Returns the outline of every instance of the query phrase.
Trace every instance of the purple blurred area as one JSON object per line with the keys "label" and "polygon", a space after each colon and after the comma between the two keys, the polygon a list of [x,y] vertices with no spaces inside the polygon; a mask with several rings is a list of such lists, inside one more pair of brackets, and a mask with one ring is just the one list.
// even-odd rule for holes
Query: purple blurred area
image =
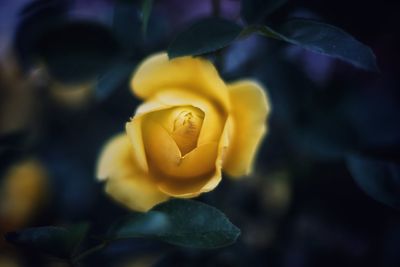
{"label": "purple blurred area", "polygon": [[[11,1],[5,0],[0,2],[0,59],[3,57],[12,44],[15,31],[20,19],[20,12],[24,6],[33,1],[29,0],[15,0]],[[71,0],[70,3],[71,7],[70,12],[70,16],[77,19],[94,20],[106,24],[111,25],[113,12],[112,7],[113,0]]]}
{"label": "purple blurred area", "polygon": [[[209,16],[213,14],[213,8],[211,0],[187,0],[183,1],[179,0],[162,0],[158,1],[155,1],[157,7],[163,10],[165,14],[168,18],[173,28],[180,28],[185,25],[193,23],[197,19]],[[224,0],[220,1],[220,13],[219,15],[225,18],[237,21],[240,19],[240,0]]]}
{"label": "purple blurred area", "polygon": [[13,35],[17,25],[18,21],[18,14],[21,8],[26,4],[30,2],[30,0],[17,0],[13,1],[2,1],[0,4],[0,60],[4,55],[5,51],[9,48],[12,42]]}

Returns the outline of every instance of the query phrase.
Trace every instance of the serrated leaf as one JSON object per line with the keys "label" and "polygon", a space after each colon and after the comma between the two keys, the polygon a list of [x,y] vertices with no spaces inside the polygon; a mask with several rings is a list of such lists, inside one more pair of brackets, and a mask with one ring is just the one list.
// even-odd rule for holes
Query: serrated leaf
{"label": "serrated leaf", "polygon": [[202,203],[190,200],[175,199],[158,205],[148,212],[143,214],[137,214],[126,218],[119,222],[110,229],[108,236],[111,239],[117,239],[134,238],[139,237],[157,239],[171,244],[190,247],[201,248],[214,248],[226,246],[235,242],[241,231],[229,221],[223,213],[212,207]]}
{"label": "serrated leaf", "polygon": [[363,44],[341,29],[331,25],[310,20],[297,19],[286,22],[275,30],[265,26],[259,28],[259,33],[273,38],[282,40],[314,52],[333,57],[346,61],[360,68],[371,71],[378,71],[378,68],[375,56],[370,48]]}
{"label": "serrated leaf", "polygon": [[395,163],[372,159],[354,155],[347,157],[347,163],[350,171],[357,184],[371,197],[380,202],[398,209],[400,208],[400,165]]}
{"label": "serrated leaf", "polygon": [[262,19],[271,14],[286,3],[288,1],[286,0],[242,0],[241,3],[241,14],[243,18],[246,22],[250,24],[260,22]]}
{"label": "serrated leaf", "polygon": [[227,46],[235,40],[240,34],[242,30],[242,27],[230,21],[219,18],[208,18],[198,21],[186,30],[180,33],[170,45],[168,49],[168,55],[170,59],[183,56],[196,56],[212,52]]}
{"label": "serrated leaf", "polygon": [[10,232],[5,235],[6,240],[12,244],[26,248],[32,249],[58,257],[66,259],[71,257],[74,251],[86,234],[88,228],[88,224],[78,224],[69,228],[50,226],[23,229],[15,232]]}

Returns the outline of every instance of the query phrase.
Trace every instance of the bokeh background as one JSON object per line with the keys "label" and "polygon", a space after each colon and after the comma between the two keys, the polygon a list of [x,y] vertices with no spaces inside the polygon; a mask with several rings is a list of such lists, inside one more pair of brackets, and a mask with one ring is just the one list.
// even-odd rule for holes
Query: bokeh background
{"label": "bokeh background", "polygon": [[[250,177],[236,181],[226,179],[212,192],[202,195],[199,199],[223,211],[243,232],[235,245],[215,250],[199,250],[183,248],[143,239],[117,242],[84,260],[85,266],[259,266],[287,267],[318,266],[400,266],[400,215],[400,67],[399,2],[395,1],[292,0],[266,19],[267,24],[274,25],[288,18],[311,18],[338,26],[372,48],[377,57],[380,73],[363,71],[343,62],[277,41],[255,36],[237,42],[221,51],[222,59],[218,64],[221,75],[228,81],[249,77],[257,79],[266,87],[272,103],[269,132],[259,152],[255,173]],[[152,53],[165,50],[177,34],[199,18],[216,15],[210,0],[155,0],[146,36],[142,34],[140,14],[141,1],[82,0],[61,1],[1,0],[0,8],[0,234],[26,227],[90,222],[92,235],[103,233],[115,219],[130,212],[105,196],[102,185],[95,180],[94,172],[98,155],[104,143],[113,135],[124,130],[124,124],[133,114],[139,102],[129,91],[129,78],[138,62]],[[14,247],[1,239],[0,244],[0,266],[69,266],[62,262],[35,252]],[[219,15],[241,24],[239,0],[220,0]]]}

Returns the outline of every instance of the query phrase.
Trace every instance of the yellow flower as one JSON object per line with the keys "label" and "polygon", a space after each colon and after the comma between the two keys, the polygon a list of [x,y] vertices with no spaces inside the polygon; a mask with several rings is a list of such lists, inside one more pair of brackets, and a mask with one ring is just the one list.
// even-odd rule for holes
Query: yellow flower
{"label": "yellow flower", "polygon": [[214,189],[221,180],[221,169],[233,178],[251,174],[254,157],[262,139],[266,132],[266,120],[270,110],[266,95],[261,85],[253,81],[245,80],[226,85],[210,61],[200,58],[185,57],[169,60],[165,52],[148,57],[138,68],[130,82],[134,94],[146,102],[138,107],[134,116],[126,125],[126,132],[111,139],[102,152],[98,163],[97,176],[100,180],[107,180],[106,192],[119,202],[134,210],[144,211],[171,197],[190,198]]}
{"label": "yellow flower", "polygon": [[18,229],[27,225],[44,206],[48,196],[48,185],[49,179],[48,174],[43,165],[36,159],[30,158],[19,162],[11,166],[4,175],[0,184],[0,233],[4,233],[10,231]]}

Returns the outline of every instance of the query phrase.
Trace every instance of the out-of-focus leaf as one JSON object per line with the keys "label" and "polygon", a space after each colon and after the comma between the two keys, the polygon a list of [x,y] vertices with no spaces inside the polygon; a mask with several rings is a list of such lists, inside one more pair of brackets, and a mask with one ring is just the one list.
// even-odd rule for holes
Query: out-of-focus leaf
{"label": "out-of-focus leaf", "polygon": [[116,89],[125,81],[129,78],[136,64],[133,62],[123,62],[116,65],[109,70],[104,74],[99,77],[96,88],[96,95],[97,99],[101,101],[105,99]]}
{"label": "out-of-focus leaf", "polygon": [[174,199],[156,206],[149,212],[126,218],[115,225],[109,230],[108,239],[120,239],[141,237],[148,238],[152,238],[176,245],[200,248],[213,248],[226,246],[235,242],[241,231],[229,221],[223,213],[212,207],[199,202],[188,200]]}
{"label": "out-of-focus leaf", "polygon": [[113,32],[118,40],[130,56],[142,42],[142,36],[140,33],[140,26],[141,24],[139,11],[136,5],[133,1],[117,1],[114,6],[112,28]]}
{"label": "out-of-focus leaf", "polygon": [[380,160],[393,162],[397,164],[400,164],[400,144],[396,144],[392,143],[394,144],[378,147],[372,147],[362,148],[361,150],[361,154],[367,156],[371,158],[378,159]]}
{"label": "out-of-focus leaf", "polygon": [[27,136],[27,132],[25,131],[17,131],[15,132],[8,133],[1,135],[0,136],[0,153],[4,150],[20,147],[25,140]]}
{"label": "out-of-focus leaf", "polygon": [[287,0],[242,0],[241,3],[241,14],[245,21],[250,24],[260,22],[261,20],[275,11],[287,2]]}
{"label": "out-of-focus leaf", "polygon": [[207,18],[199,21],[194,24],[185,31],[181,32],[169,46],[168,51],[169,58],[173,58],[190,55],[195,56],[213,52],[228,45],[236,39],[240,34],[242,30],[242,27],[230,21],[219,18]]}
{"label": "out-of-focus leaf", "polygon": [[149,20],[150,16],[152,10],[153,0],[143,0],[141,11],[142,19],[142,30],[143,34],[146,34]]}
{"label": "out-of-focus leaf", "polygon": [[47,66],[51,75],[62,82],[72,83],[86,81],[95,77],[103,72],[113,64],[119,54],[119,45],[108,28],[100,24],[84,21],[77,21],[73,22],[66,22],[55,26],[50,30],[43,34],[37,45],[38,56]]}
{"label": "out-of-focus leaf", "polygon": [[[342,117],[337,112],[333,112],[330,114],[323,110],[315,108],[315,112],[321,112],[320,116],[310,116],[310,121],[300,127],[292,136],[301,150],[305,153],[309,153],[321,160],[324,159],[341,159],[347,152],[357,149],[358,141],[352,129]],[[324,116],[324,120],[320,118]]]}
{"label": "out-of-focus leaf", "polygon": [[67,258],[71,257],[75,250],[87,233],[88,225],[84,223],[75,225],[69,228],[51,226],[47,226],[34,228],[29,228],[14,232],[7,233],[5,237],[7,241],[14,244],[28,249],[32,249],[55,256],[61,258]]}
{"label": "out-of-focus leaf", "polygon": [[41,38],[42,34],[54,25],[65,19],[70,5],[70,2],[66,0],[37,0],[28,3],[20,10],[20,21],[17,27],[14,39],[14,46],[21,65],[26,69],[30,68],[37,56],[35,51],[38,40]]}
{"label": "out-of-focus leaf", "polygon": [[370,196],[376,200],[392,207],[399,209],[400,207],[400,165],[395,163],[378,160],[352,155],[347,158],[347,163],[350,171],[357,184]]}
{"label": "out-of-focus leaf", "polygon": [[378,71],[378,68],[375,56],[370,48],[360,42],[344,31],[334,26],[323,23],[310,20],[297,19],[286,22],[276,30],[273,30],[267,26],[259,27],[258,32],[268,37],[282,40],[314,52],[333,57],[346,61],[360,68],[371,71]]}
{"label": "out-of-focus leaf", "polygon": [[58,11],[63,10],[65,11],[70,6],[70,2],[66,0],[36,0],[29,2],[20,10],[19,14],[22,16],[28,16],[34,13],[39,12],[45,10],[49,10]]}
{"label": "out-of-focus leaf", "polygon": [[11,164],[21,157],[21,151],[27,146],[29,138],[29,132],[25,130],[21,130],[19,131],[15,131],[7,133],[0,134],[0,173]]}

